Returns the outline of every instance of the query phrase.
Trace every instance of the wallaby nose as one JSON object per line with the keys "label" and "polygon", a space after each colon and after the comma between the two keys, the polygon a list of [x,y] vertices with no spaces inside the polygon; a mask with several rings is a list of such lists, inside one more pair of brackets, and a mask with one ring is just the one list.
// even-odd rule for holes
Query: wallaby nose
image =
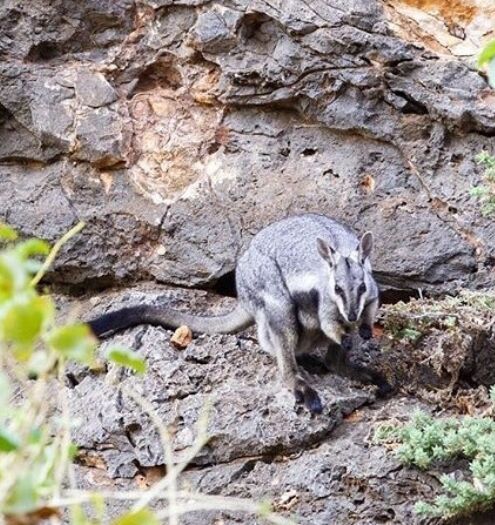
{"label": "wallaby nose", "polygon": [[348,320],[351,322],[353,322],[357,321],[357,316],[356,312],[350,312],[348,316]]}

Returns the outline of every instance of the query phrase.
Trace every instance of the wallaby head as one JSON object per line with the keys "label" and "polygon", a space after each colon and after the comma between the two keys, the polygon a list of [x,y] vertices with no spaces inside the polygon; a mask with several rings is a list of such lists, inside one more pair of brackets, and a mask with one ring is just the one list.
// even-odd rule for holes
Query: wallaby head
{"label": "wallaby head", "polygon": [[329,287],[328,292],[332,300],[336,305],[344,321],[352,324],[358,322],[362,314],[371,291],[371,279],[369,258],[372,248],[373,241],[371,232],[367,232],[363,236],[355,251],[344,257],[327,242],[319,238],[317,240],[317,247],[319,253],[329,266]]}

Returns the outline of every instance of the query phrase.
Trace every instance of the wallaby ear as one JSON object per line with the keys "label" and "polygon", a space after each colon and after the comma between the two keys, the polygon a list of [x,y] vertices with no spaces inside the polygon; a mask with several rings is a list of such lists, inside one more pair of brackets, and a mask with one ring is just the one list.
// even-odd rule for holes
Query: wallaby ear
{"label": "wallaby ear", "polygon": [[318,252],[323,259],[331,265],[329,266],[334,266],[336,262],[335,257],[335,251],[327,242],[320,238],[317,238],[316,243],[317,241],[317,246]]}
{"label": "wallaby ear", "polygon": [[373,237],[372,232],[368,231],[362,237],[360,241],[359,248],[359,257],[362,263],[370,256],[372,250],[373,244]]}

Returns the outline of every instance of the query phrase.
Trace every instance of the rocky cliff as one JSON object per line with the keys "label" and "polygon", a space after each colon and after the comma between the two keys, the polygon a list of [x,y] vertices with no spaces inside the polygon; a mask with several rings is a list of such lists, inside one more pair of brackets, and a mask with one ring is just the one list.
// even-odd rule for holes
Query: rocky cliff
{"label": "rocky cliff", "polygon": [[276,218],[307,210],[329,213],[347,221],[358,230],[373,229],[377,239],[375,266],[384,288],[441,292],[457,287],[492,283],[491,267],[495,233],[493,222],[481,219],[478,204],[467,193],[481,175],[473,156],[483,149],[494,152],[495,98],[482,74],[472,68],[474,52],[493,34],[494,9],[489,1],[455,2],[406,0],[302,1],[275,2],[236,0],[222,2],[153,0],[83,1],[60,0],[23,2],[11,0],[0,5],[0,216],[29,234],[55,239],[79,218],[88,222],[84,235],[63,254],[53,278],[63,283],[101,286],[133,280],[151,279],[175,285],[198,286],[210,285],[233,270],[238,256],[255,231]]}
{"label": "rocky cliff", "polygon": [[[482,73],[473,68],[476,51],[494,34],[495,8],[490,0],[453,1],[429,0],[137,0],[8,0],[0,4],[0,218],[27,234],[54,240],[80,219],[88,224],[80,236],[65,247],[49,280],[74,292],[152,280],[153,286],[111,293],[83,302],[78,311],[85,316],[131,301],[164,300],[181,308],[214,311],[230,307],[229,299],[160,287],[157,283],[186,287],[231,286],[236,260],[254,233],[275,219],[303,211],[316,211],[342,218],[360,232],[370,228],[375,234],[374,268],[385,293],[413,294],[419,289],[438,295],[461,287],[493,286],[495,224],[481,215],[478,202],[468,194],[482,174],[473,157],[483,149],[495,154],[495,96]],[[207,397],[216,397],[210,429],[213,439],[186,475],[189,482],[205,492],[271,498],[281,512],[296,512],[303,524],[415,523],[413,500],[431,497],[438,488],[437,477],[404,469],[382,448],[369,445],[369,427],[392,416],[402,420],[423,403],[404,396],[376,403],[373,390],[332,375],[315,379],[325,402],[324,416],[316,419],[294,409],[293,398],[279,389],[274,362],[260,352],[251,335],[198,338],[182,353],[169,346],[170,332],[143,326],[115,339],[145,355],[151,371],[142,381],[127,375],[117,377],[146,395],[164,420],[177,426],[176,449],[183,450],[193,440],[192,427]],[[78,471],[81,483],[91,487],[142,486],[162,472],[163,459],[153,427],[136,406],[126,405],[107,380],[113,375],[72,369],[65,387],[73,409],[83,423],[74,437],[81,449]],[[191,515],[187,524],[256,523],[252,518],[209,514]]]}

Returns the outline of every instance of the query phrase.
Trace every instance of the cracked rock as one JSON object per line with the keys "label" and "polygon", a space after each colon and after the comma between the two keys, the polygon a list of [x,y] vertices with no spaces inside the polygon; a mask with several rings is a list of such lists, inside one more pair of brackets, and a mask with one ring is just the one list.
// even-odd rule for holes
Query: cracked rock
{"label": "cracked rock", "polygon": [[[0,7],[0,181],[9,188],[17,176],[35,180],[40,169],[59,172],[56,188],[77,187],[80,194],[58,194],[60,203],[67,199],[89,223],[86,232],[103,239],[93,259],[76,241],[66,248],[70,256],[59,262],[59,281],[72,285],[102,274],[106,283],[152,277],[161,282],[183,286],[209,286],[230,272],[253,235],[268,222],[302,211],[327,213],[347,222],[360,233],[372,228],[377,242],[373,260],[382,288],[411,293],[419,288],[431,294],[451,293],[462,287],[494,286],[494,274],[490,270],[495,248],[495,223],[483,217],[469,189],[482,181],[483,169],[473,159],[481,149],[494,153],[495,113],[492,93],[483,74],[473,68],[477,51],[471,44],[491,39],[492,16],[480,2],[448,8],[441,2],[418,3],[375,0],[349,2],[289,0],[283,3],[240,0],[229,2],[184,1],[44,2],[36,0],[26,5],[14,1]],[[158,221],[133,220],[134,212],[116,220],[112,199],[99,197],[94,206],[94,193],[69,180],[88,170],[112,192],[111,184],[121,184],[119,209],[148,208]],[[0,216],[23,232],[55,240],[61,227],[47,228],[48,217],[34,222],[0,207]],[[26,198],[10,193],[11,207],[22,206]],[[370,176],[376,182],[370,192],[362,185]],[[157,254],[157,246],[165,246],[165,255]]]}
{"label": "cracked rock", "polygon": [[76,123],[76,150],[73,155],[74,158],[87,161],[96,166],[101,168],[105,167],[107,168],[119,163],[125,162],[124,139],[123,123],[115,111],[105,107],[101,107],[93,111],[84,112],[78,119]]}
{"label": "cracked rock", "polygon": [[76,95],[84,105],[96,108],[107,105],[113,102],[117,99],[117,95],[115,91],[102,74],[85,71],[80,71],[77,75],[77,79],[75,83],[75,87]]}
{"label": "cracked rock", "polygon": [[[202,336],[193,339],[186,350],[178,351],[170,341],[173,332],[154,327],[140,326],[103,343],[102,349],[115,344],[135,349],[148,363],[148,373],[143,377],[109,367],[108,374],[87,374],[76,385],[66,386],[72,411],[81,423],[72,437],[81,449],[96,451],[106,465],[111,476],[132,477],[137,471],[137,466],[152,467],[164,464],[163,450],[155,427],[143,410],[125,391],[129,389],[148,400],[162,420],[175,428],[174,448],[180,458],[197,438],[196,420],[207,410],[209,443],[192,462],[199,465],[225,463],[242,457],[267,456],[280,452],[291,453],[320,442],[328,436],[344,416],[374,399],[373,387],[353,388],[347,380],[331,374],[311,378],[313,386],[318,390],[324,405],[323,415],[315,417],[296,404],[293,394],[281,385],[274,359],[264,354],[253,340],[234,335]],[[225,311],[232,307],[231,301],[164,288],[161,293],[130,291],[122,299],[105,297],[90,314],[121,306],[145,302],[164,303],[184,308],[188,306],[208,308],[208,302],[213,302],[216,311]]]}

